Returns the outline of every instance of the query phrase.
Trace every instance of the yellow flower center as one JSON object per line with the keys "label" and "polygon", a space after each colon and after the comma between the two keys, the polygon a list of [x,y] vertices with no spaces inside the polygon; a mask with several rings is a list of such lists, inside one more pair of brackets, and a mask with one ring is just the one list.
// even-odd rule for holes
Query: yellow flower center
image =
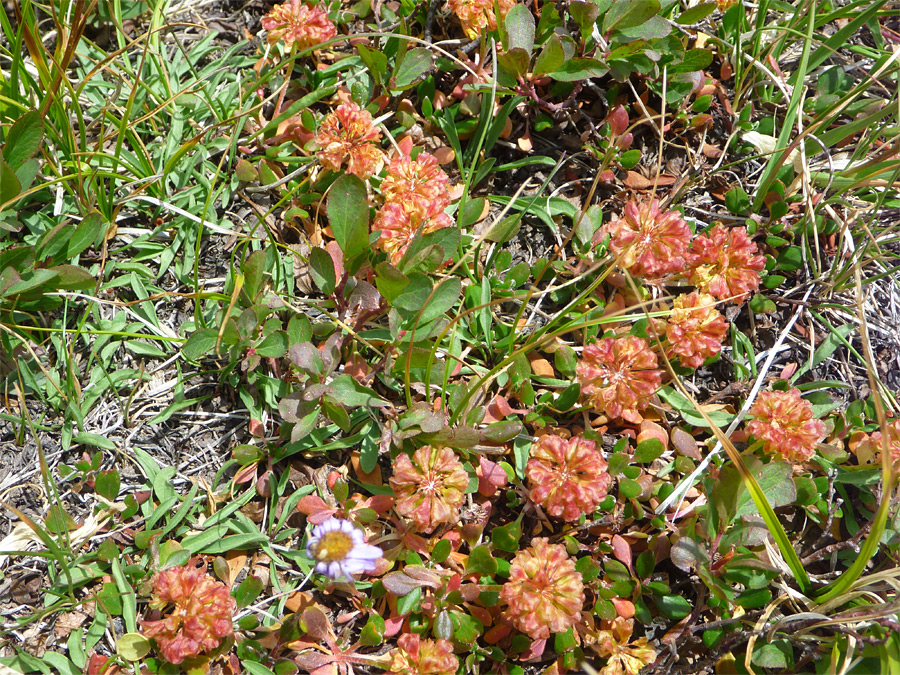
{"label": "yellow flower center", "polygon": [[352,549],[354,544],[353,539],[349,534],[340,530],[333,530],[324,534],[314,548],[314,555],[316,559],[321,562],[337,562],[345,559]]}

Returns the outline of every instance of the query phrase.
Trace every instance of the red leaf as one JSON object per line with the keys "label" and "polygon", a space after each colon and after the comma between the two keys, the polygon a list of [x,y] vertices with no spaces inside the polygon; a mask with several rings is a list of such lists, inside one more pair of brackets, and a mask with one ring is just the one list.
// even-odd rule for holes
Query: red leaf
{"label": "red leaf", "polygon": [[611,543],[613,550],[614,556],[630,570],[632,566],[632,555],[630,546],[627,541],[617,534],[612,537]]}

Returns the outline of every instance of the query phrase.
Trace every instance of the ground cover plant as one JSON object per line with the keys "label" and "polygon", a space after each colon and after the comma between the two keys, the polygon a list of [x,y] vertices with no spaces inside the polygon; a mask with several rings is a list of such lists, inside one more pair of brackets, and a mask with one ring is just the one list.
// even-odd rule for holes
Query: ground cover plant
{"label": "ground cover plant", "polygon": [[356,673],[883,673],[900,671],[897,464],[900,460],[898,292],[900,6],[876,1],[527,0],[213,1],[5,0],[0,23],[0,668],[3,673],[334,675]]}

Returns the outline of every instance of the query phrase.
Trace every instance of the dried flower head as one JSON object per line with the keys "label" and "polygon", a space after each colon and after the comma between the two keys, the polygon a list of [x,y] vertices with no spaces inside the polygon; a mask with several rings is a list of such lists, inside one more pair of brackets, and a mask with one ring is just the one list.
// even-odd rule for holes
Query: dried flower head
{"label": "dried flower head", "polygon": [[576,570],[574,561],[569,557],[564,546],[556,544],[550,544],[546,538],[535,538],[530,547],[518,552],[510,565],[509,578],[501,590],[501,600],[509,606],[503,614],[516,628],[533,639],[546,639],[553,633],[563,633],[578,621],[584,601],[584,586],[581,574]]}
{"label": "dried flower head", "polygon": [[411,459],[407,454],[400,454],[395,462],[393,476],[388,480],[396,496],[395,509],[400,515],[412,519],[421,532],[431,532],[438,524],[456,522],[469,480],[468,474],[453,451],[446,447],[433,448],[429,446],[422,446],[416,450]]}
{"label": "dried flower head", "polygon": [[787,459],[799,462],[808,460],[814,455],[817,445],[825,436],[826,428],[822,421],[814,418],[811,403],[801,397],[799,390],[793,388],[789,391],[762,392],[747,413],[755,419],[747,423],[746,430],[755,437],[763,441],[765,451],[779,454]]}
{"label": "dried flower head", "polygon": [[598,672],[602,675],[637,675],[647,665],[653,662],[657,656],[657,652],[649,646],[645,636],[629,643],[633,630],[633,619],[625,619],[621,617],[616,617],[607,630],[599,630],[596,636],[596,642],[591,646],[599,655],[608,659],[606,666]]}
{"label": "dried flower head", "polygon": [[179,664],[187,658],[194,657],[217,648],[223,639],[233,633],[232,616],[235,609],[235,602],[225,584],[215,580],[205,572],[205,566],[198,567],[199,557],[195,557],[185,566],[172,567],[155,574],[151,580],[152,592],[151,609],[163,609],[172,604],[171,609],[158,620],[142,620],[141,627],[144,635],[155,640],[164,659],[173,664]]}
{"label": "dried flower head", "polygon": [[454,654],[452,643],[444,639],[431,640],[421,638],[419,634],[405,633],[398,638],[398,647],[391,652],[392,661],[388,673],[395,675],[408,675],[414,673],[422,675],[453,675],[459,667],[458,657]]}
{"label": "dried flower head", "polygon": [[567,521],[574,521],[594,510],[607,494],[611,479],[607,471],[608,465],[599,452],[595,443],[579,435],[567,440],[552,434],[547,434],[540,437],[532,446],[530,458],[526,467],[526,475],[531,485],[530,498],[536,503],[541,504],[549,515]]}
{"label": "dried flower head", "polygon": [[271,45],[283,39],[288,49],[294,44],[298,50],[309,48],[326,41],[336,36],[337,30],[324,9],[316,5],[312,5],[300,0],[289,0],[283,4],[277,5],[261,20],[263,28],[268,31],[267,39]]}
{"label": "dried flower head", "polygon": [[377,213],[373,225],[374,230],[380,230],[380,236],[375,245],[388,253],[392,264],[398,264],[403,257],[417,233],[421,236],[452,225],[452,219],[442,211],[435,211],[436,202],[432,204],[432,210],[426,213],[424,219],[420,209],[421,205],[415,206],[412,201],[386,203]]}
{"label": "dried flower head", "polygon": [[604,230],[610,235],[610,250],[619,257],[619,265],[635,276],[650,279],[656,279],[668,274],[683,271],[691,237],[691,232],[687,224],[676,211],[660,211],[659,201],[655,199],[649,202],[639,203],[631,201],[626,204],[622,216],[604,226]]}
{"label": "dried flower head", "polygon": [[372,115],[354,102],[342,104],[333,112],[326,116],[319,129],[315,140],[320,149],[317,153],[317,158],[326,169],[338,172],[346,162],[348,172],[364,180],[368,178],[380,170],[384,160],[384,155],[378,144],[381,138],[381,132],[375,127]]}
{"label": "dried flower head", "polygon": [[[888,438],[888,447],[891,457],[893,463],[900,463],[900,420],[896,420],[886,425]],[[874,432],[865,440],[860,443],[860,447],[865,447],[870,450],[873,456],[879,456],[883,448],[883,435],[880,430]]]}
{"label": "dried flower head", "polygon": [[679,357],[683,366],[697,369],[707,358],[717,355],[726,336],[728,328],[723,316],[715,307],[715,300],[712,296],[696,292],[679,296],[674,300],[673,308],[666,325],[666,334],[672,354]]}
{"label": "dried flower head", "polygon": [[765,266],[765,258],[761,255],[757,255],[758,249],[749,237],[745,227],[727,228],[720,224],[716,224],[706,233],[697,237],[693,242],[689,263],[692,269],[689,274],[689,281],[701,291],[722,300],[732,301],[738,304],[742,303],[750,293],[759,287],[760,280],[759,273]]}
{"label": "dried flower head", "polygon": [[349,521],[332,517],[313,528],[307,544],[307,554],[316,561],[315,571],[333,579],[345,578],[350,579],[352,574],[375,570],[377,561],[383,556],[382,549],[365,543],[364,533]]}
{"label": "dried flower head", "polygon": [[422,151],[414,161],[406,154],[401,154],[392,159],[389,165],[387,175],[381,185],[381,192],[386,202],[400,204],[417,213],[421,219],[427,219],[433,215],[442,213],[450,203],[450,199],[448,187],[449,179],[447,175],[440,167],[435,157]]}
{"label": "dried flower head", "polygon": [[[448,0],[448,8],[455,13],[459,19],[467,37],[473,40],[484,32],[496,30],[498,26],[498,18],[495,12],[495,0]],[[507,14],[515,4],[515,0],[496,0],[496,6],[499,11],[499,20],[503,20]]]}
{"label": "dried flower head", "polygon": [[576,377],[581,386],[581,391],[598,412],[603,412],[611,418],[620,417],[632,423],[640,423],[643,419],[639,412],[648,406],[650,398],[660,386],[662,371],[657,369],[658,362],[656,354],[652,352],[646,339],[634,336],[606,338],[584,347],[582,358],[576,365]]}

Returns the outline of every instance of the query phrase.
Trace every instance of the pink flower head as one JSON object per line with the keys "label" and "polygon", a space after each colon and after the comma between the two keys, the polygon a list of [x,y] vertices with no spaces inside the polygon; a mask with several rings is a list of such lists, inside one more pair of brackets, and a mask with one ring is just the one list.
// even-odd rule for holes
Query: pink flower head
{"label": "pink flower head", "polygon": [[712,296],[696,292],[679,296],[674,300],[673,308],[666,325],[666,336],[669,342],[671,353],[679,357],[682,365],[691,368],[698,368],[708,358],[716,355],[720,352],[722,343],[727,333],[728,327],[722,315],[715,307],[715,300]]}
{"label": "pink flower head", "polygon": [[454,654],[452,643],[444,639],[433,640],[421,638],[419,634],[411,633],[406,633],[400,636],[397,643],[398,647],[391,652],[392,661],[388,673],[392,675],[408,675],[414,673],[422,675],[454,675],[459,667],[458,657]]}
{"label": "pink flower head", "polygon": [[751,292],[758,288],[760,281],[759,272],[765,268],[765,257],[757,254],[759,250],[749,237],[745,227],[727,228],[720,224],[716,224],[706,233],[697,237],[692,244],[693,255],[689,256],[691,269],[688,280],[701,291],[721,299],[741,304]]}
{"label": "pink flower head", "polygon": [[598,451],[595,443],[579,435],[567,440],[555,435],[549,434],[540,437],[531,449],[531,455],[526,467],[526,475],[531,485],[530,497],[534,502],[542,505],[549,515],[567,521],[574,521],[594,510],[607,494],[611,479],[607,471],[607,464]]}
{"label": "pink flower head", "polygon": [[582,358],[576,365],[576,377],[581,386],[581,391],[598,412],[602,412],[612,418],[620,417],[632,423],[640,423],[643,419],[639,412],[648,406],[650,398],[660,386],[662,371],[655,368],[658,364],[656,353],[652,352],[646,339],[634,336],[606,338],[584,347]]}
{"label": "pink flower head", "polygon": [[307,554],[316,561],[315,571],[333,579],[345,578],[350,579],[352,574],[365,571],[374,571],[378,560],[383,556],[382,549],[365,543],[364,533],[349,521],[332,517],[313,528],[307,544]]}
{"label": "pink flower head", "polygon": [[277,5],[261,20],[263,28],[268,31],[267,39],[271,45],[283,39],[288,48],[295,44],[298,50],[306,49],[326,41],[336,36],[337,30],[335,26],[329,19],[326,11],[319,6],[307,4],[301,0],[289,0],[283,4]]}
{"label": "pink flower head", "polygon": [[236,605],[225,584],[216,581],[206,573],[204,567],[198,567],[199,557],[195,557],[186,566],[172,567],[155,574],[151,580],[153,597],[149,607],[156,609],[172,608],[159,620],[141,620],[141,627],[145,636],[156,640],[160,653],[165,660],[173,664],[179,664],[186,659],[217,648],[222,639],[233,633],[232,616]]}
{"label": "pink flower head", "polygon": [[381,185],[381,192],[386,202],[399,204],[414,212],[422,219],[426,219],[444,211],[450,202],[448,187],[449,179],[447,175],[440,167],[435,157],[422,151],[414,161],[406,154],[401,154],[392,159],[389,165],[387,175]]}
{"label": "pink flower head", "polygon": [[755,419],[747,423],[746,430],[758,439],[764,441],[765,452],[780,454],[787,459],[798,462],[806,461],[814,455],[817,445],[825,436],[826,428],[822,421],[814,418],[811,403],[801,397],[799,390],[793,389],[786,392],[782,391],[762,392],[747,413]]}
{"label": "pink flower head", "polygon": [[373,225],[373,230],[380,230],[380,236],[375,245],[388,253],[392,264],[396,265],[403,257],[416,235],[422,236],[453,224],[451,218],[441,210],[435,210],[439,202],[433,202],[424,217],[421,210],[422,204],[417,205],[411,201],[386,203],[377,213]]}
{"label": "pink flower head", "polygon": [[[888,447],[893,463],[900,463],[900,419],[887,424]],[[860,445],[866,444],[871,450],[874,455],[878,456],[883,448],[883,435],[880,430],[872,433],[870,437],[863,441]]]}
{"label": "pink flower head", "polygon": [[423,446],[416,450],[411,459],[407,454],[400,454],[395,461],[393,476],[388,480],[396,496],[395,509],[399,515],[412,519],[421,532],[431,532],[438,524],[456,522],[469,480],[468,474],[453,451],[448,447],[435,448]]}
{"label": "pink flower head", "polygon": [[591,646],[599,655],[608,659],[607,665],[598,672],[602,675],[637,675],[647,665],[653,662],[657,656],[657,652],[649,646],[645,636],[635,641],[630,641],[633,630],[633,619],[626,619],[617,616],[612,622],[608,630],[597,631],[596,642]]}
{"label": "pink flower head", "polygon": [[317,153],[317,158],[326,169],[338,172],[346,162],[348,172],[365,180],[380,170],[384,160],[384,155],[378,144],[381,138],[381,132],[375,126],[371,113],[352,102],[342,104],[333,112],[326,116],[319,129],[316,140],[320,149]]}
{"label": "pink flower head", "polygon": [[[448,8],[458,16],[467,38],[474,39],[484,32],[496,30],[498,26],[498,18],[495,13],[495,0],[448,0]],[[499,18],[501,22],[515,4],[515,0],[497,0],[497,7],[500,13]]]}
{"label": "pink flower head", "polygon": [[659,207],[659,201],[655,199],[649,202],[639,203],[630,200],[625,206],[622,216],[604,226],[605,232],[610,235],[610,250],[619,257],[619,265],[635,276],[650,279],[656,279],[668,274],[683,271],[691,237],[691,232],[687,224],[676,211],[662,212]]}
{"label": "pink flower head", "polygon": [[503,615],[516,628],[533,639],[546,639],[553,633],[563,633],[578,621],[584,601],[584,586],[581,574],[576,570],[574,561],[569,557],[564,546],[556,544],[550,544],[546,538],[535,538],[530,547],[518,552],[510,565],[509,578],[501,590],[501,598],[508,606]]}

